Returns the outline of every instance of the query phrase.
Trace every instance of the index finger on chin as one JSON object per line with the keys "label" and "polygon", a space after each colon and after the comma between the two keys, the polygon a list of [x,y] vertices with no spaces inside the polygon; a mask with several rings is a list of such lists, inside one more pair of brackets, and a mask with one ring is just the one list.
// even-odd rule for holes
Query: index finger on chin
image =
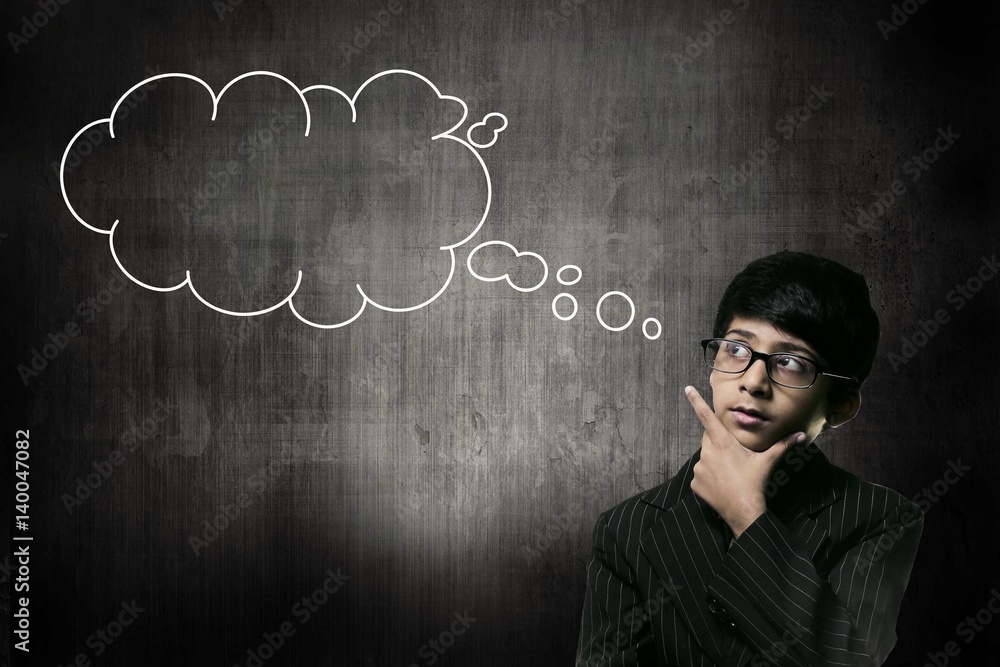
{"label": "index finger on chin", "polygon": [[711,438],[715,441],[719,441],[726,431],[724,426],[709,406],[694,387],[688,385],[685,389],[685,393],[697,416],[705,428]]}

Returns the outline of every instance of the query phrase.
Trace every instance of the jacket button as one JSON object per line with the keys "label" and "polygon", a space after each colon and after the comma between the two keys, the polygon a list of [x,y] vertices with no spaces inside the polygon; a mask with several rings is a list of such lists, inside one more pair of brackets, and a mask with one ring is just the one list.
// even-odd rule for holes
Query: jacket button
{"label": "jacket button", "polygon": [[712,596],[708,596],[707,598],[709,609],[712,613],[718,616],[732,629],[738,629],[736,624],[729,615],[725,606],[720,603],[716,597]]}

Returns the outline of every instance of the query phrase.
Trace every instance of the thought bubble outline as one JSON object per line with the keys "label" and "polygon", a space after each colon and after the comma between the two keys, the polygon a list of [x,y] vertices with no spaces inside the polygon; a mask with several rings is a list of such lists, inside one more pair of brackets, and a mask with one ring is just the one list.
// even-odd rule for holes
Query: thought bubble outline
{"label": "thought bubble outline", "polygon": [[[609,331],[616,332],[622,331],[628,328],[632,323],[636,315],[636,310],[634,302],[628,295],[620,291],[615,290],[605,293],[599,300],[596,307],[596,315],[599,322],[603,327]],[[604,301],[610,296],[618,296],[622,297],[629,303],[631,310],[631,314],[627,322],[623,325],[616,327],[612,327],[605,322],[601,314],[601,308]]]}
{"label": "thought bubble outline", "polygon": [[[566,286],[575,286],[582,278],[582,271],[578,265],[568,264],[560,268],[557,272],[556,277],[559,284]],[[574,269],[577,273],[576,278],[570,281],[562,278],[562,273],[568,269]]]}
{"label": "thought bubble outline", "polygon": [[[483,282],[497,282],[501,280],[506,280],[509,286],[518,291],[524,293],[532,292],[538,289],[547,281],[548,273],[548,266],[546,261],[538,254],[530,251],[519,252],[516,247],[511,244],[504,241],[495,240],[481,243],[469,253],[466,264],[469,271],[474,277]],[[516,285],[510,278],[508,272],[498,277],[489,278],[481,276],[472,268],[472,258],[479,250],[488,245],[501,245],[505,246],[514,252],[516,258],[524,256],[530,256],[539,260],[543,267],[543,276],[541,280],[537,285],[527,288],[522,288]]]}
{"label": "thought bubble outline", "polygon": [[[650,317],[643,321],[642,327],[642,331],[645,337],[649,340],[657,340],[661,336],[663,327],[661,323],[656,318]],[[656,334],[651,336],[647,331],[647,324],[651,322],[657,325]]]}
{"label": "thought bubble outline", "polygon": [[[496,142],[499,137],[500,133],[504,131],[508,125],[508,120],[504,114],[497,112],[492,112],[484,116],[483,120],[474,124],[467,130],[466,137],[469,143],[478,148],[489,148]],[[483,126],[488,128],[487,123],[488,119],[493,116],[499,116],[503,121],[503,125],[493,131],[493,138],[489,143],[483,144],[475,142],[472,138],[472,134],[477,127]]]}
{"label": "thought bubble outline", "polygon": [[[552,311],[554,316],[561,321],[570,321],[575,317],[578,311],[578,303],[575,297],[571,294],[564,292],[556,295],[552,303]],[[560,299],[565,297],[570,300],[573,306],[573,309],[571,314],[567,316],[560,315],[557,309],[557,304]]]}
{"label": "thought bubble outline", "polygon": [[[492,201],[492,185],[488,168],[476,149],[489,146],[476,146],[452,134],[465,123],[468,116],[468,105],[459,97],[442,94],[434,83],[419,73],[403,69],[390,69],[375,74],[361,84],[352,97],[335,87],[321,84],[300,88],[286,77],[271,71],[256,70],[239,75],[227,83],[217,95],[205,81],[191,74],[176,72],[158,74],[144,79],[127,90],[115,104],[109,117],[86,124],[68,142],[61,161],[59,175],[60,189],[64,202],[71,214],[81,225],[94,232],[108,236],[111,253],[116,264],[125,276],[144,289],[159,292],[175,291],[187,285],[196,299],[213,310],[223,314],[241,317],[251,317],[276,310],[286,303],[296,318],[312,327],[324,329],[338,328],[348,325],[360,317],[368,303],[382,310],[393,312],[411,312],[427,306],[444,293],[454,277],[456,264],[455,248],[465,244],[479,232],[488,217]],[[159,287],[147,284],[132,276],[120,261],[114,248],[114,234],[121,220],[116,218],[110,229],[101,229],[86,222],[77,212],[70,202],[65,185],[66,163],[73,145],[89,128],[108,122],[110,138],[115,139],[113,120],[118,109],[135,90],[153,81],[168,78],[188,79],[200,84],[209,92],[213,103],[211,121],[216,121],[219,101],[227,90],[238,81],[253,76],[269,76],[279,79],[293,88],[303,103],[306,116],[304,136],[308,136],[311,128],[311,112],[305,93],[315,90],[328,90],[341,95],[351,107],[353,124],[357,121],[356,100],[363,90],[375,80],[393,74],[404,74],[418,78],[430,87],[439,99],[457,101],[464,110],[461,119],[451,128],[431,137],[431,141],[450,138],[468,149],[478,160],[486,180],[487,192],[483,214],[473,231],[460,241],[437,248],[449,252],[452,267],[444,284],[431,298],[415,306],[395,307],[381,304],[368,297],[359,283],[354,284],[362,298],[361,306],[353,316],[342,322],[331,324],[321,324],[308,320],[297,311],[292,300],[302,282],[302,270],[298,269],[296,283],[285,297],[270,307],[250,312],[240,312],[223,309],[207,301],[195,289],[190,276],[190,269],[185,269],[185,280],[173,286]],[[543,262],[547,279],[547,266],[540,256],[535,255]]]}

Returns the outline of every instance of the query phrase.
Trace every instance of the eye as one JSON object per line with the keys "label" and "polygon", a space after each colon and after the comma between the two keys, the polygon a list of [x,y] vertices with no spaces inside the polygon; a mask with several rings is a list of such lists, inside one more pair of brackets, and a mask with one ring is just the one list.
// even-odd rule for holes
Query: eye
{"label": "eye", "polygon": [[805,359],[792,355],[784,355],[774,358],[775,368],[783,373],[792,375],[805,373],[808,369],[809,364]]}
{"label": "eye", "polygon": [[728,341],[723,342],[723,351],[729,356],[734,358],[743,359],[747,358],[750,353],[749,349],[744,345]]}

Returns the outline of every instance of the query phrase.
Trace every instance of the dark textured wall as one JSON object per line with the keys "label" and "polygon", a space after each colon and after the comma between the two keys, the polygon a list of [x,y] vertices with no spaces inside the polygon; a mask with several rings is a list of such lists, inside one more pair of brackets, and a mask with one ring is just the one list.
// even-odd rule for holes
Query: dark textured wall
{"label": "dark textured wall", "polygon": [[[68,1],[35,34],[24,26],[39,6],[17,0],[2,9],[6,39],[2,236],[9,393],[4,443],[20,428],[31,428],[31,654],[17,664],[70,664],[79,654],[101,665],[248,665],[248,653],[288,621],[295,632],[265,664],[450,665],[570,664],[575,651],[593,523],[602,509],[667,480],[700,444],[702,430],[680,390],[687,383],[709,392],[696,340],[710,333],[715,307],[728,281],[750,260],[788,247],[837,259],[866,276],[884,332],[859,417],[819,440],[832,462],[913,498],[957,461],[972,468],[932,506],[899,621],[891,665],[920,665],[954,639],[962,651],[950,664],[989,665],[1000,621],[964,641],[955,626],[984,607],[1000,581],[996,530],[997,280],[958,300],[955,295],[1000,248],[996,220],[995,9],[930,0],[891,33],[892,3],[607,1],[330,3]],[[492,178],[493,205],[476,238],[457,249],[456,276],[439,300],[411,314],[368,309],[351,326],[329,330],[307,327],[285,307],[250,320],[224,315],[202,306],[187,289],[162,294],[118,281],[106,238],[76,223],[61,199],[57,165],[69,140],[149,73],[192,73],[217,90],[244,71],[273,70],[303,87],[321,83],[352,92],[372,75],[392,67],[414,70],[469,104],[469,125],[495,110],[510,120],[495,145],[480,152]],[[407,147],[390,160],[355,169],[343,157],[299,156],[290,131],[215,206],[232,205],[232,219],[277,220],[339,259],[312,252],[332,285],[349,261],[387,294],[418,294],[443,276],[439,253],[397,253],[371,189],[354,196],[328,183],[340,169],[385,185],[397,167],[421,185],[385,208],[399,220],[426,214],[426,201],[482,201],[482,182],[461,180],[458,158],[442,155],[431,169]],[[85,159],[68,190],[97,218],[121,205],[147,235],[122,240],[132,251],[153,250],[132,268],[153,276],[169,244],[163,201],[195,188],[209,167],[184,164],[172,181],[156,182],[179,146],[202,161],[217,159],[197,132],[172,143],[150,130],[131,156]],[[232,310],[279,293],[295,252],[271,237],[248,259],[239,254],[248,233],[229,223],[207,249],[205,281]],[[543,288],[529,293],[472,278],[464,263],[472,246],[498,239],[545,257],[551,272]],[[609,332],[596,321],[597,300],[611,289],[630,295],[637,318],[624,332]],[[227,105],[231,128],[254,133],[277,101],[265,92]],[[18,370],[69,324],[80,328],[35,376]],[[133,602],[144,610],[110,646],[89,638]],[[117,449],[123,458],[82,503],[65,499]],[[924,170],[911,162],[949,128],[960,136]],[[580,314],[566,323],[553,317],[551,301],[562,290],[576,295]],[[306,617],[300,601],[323,587],[330,571],[341,587]],[[464,615],[463,632],[442,655],[424,645],[453,626]],[[728,8],[733,18],[701,51],[690,46]],[[554,271],[568,263],[581,266],[583,279],[571,288],[558,285]],[[649,316],[663,323],[662,337],[648,341],[639,325]],[[943,309],[948,320],[920,339],[921,325]],[[624,323],[623,300],[611,298],[605,318]],[[408,96],[386,94],[386,108],[415,109]],[[204,526],[227,511],[233,516],[215,538]],[[317,288],[306,296],[310,307],[336,309]],[[509,270],[526,285],[538,278],[523,263]],[[922,343],[904,364],[894,359],[914,337]],[[187,107],[177,100],[157,107],[181,115]],[[816,109],[789,123],[811,96]],[[163,189],[140,194],[130,180]],[[295,188],[318,175],[327,185]]]}

